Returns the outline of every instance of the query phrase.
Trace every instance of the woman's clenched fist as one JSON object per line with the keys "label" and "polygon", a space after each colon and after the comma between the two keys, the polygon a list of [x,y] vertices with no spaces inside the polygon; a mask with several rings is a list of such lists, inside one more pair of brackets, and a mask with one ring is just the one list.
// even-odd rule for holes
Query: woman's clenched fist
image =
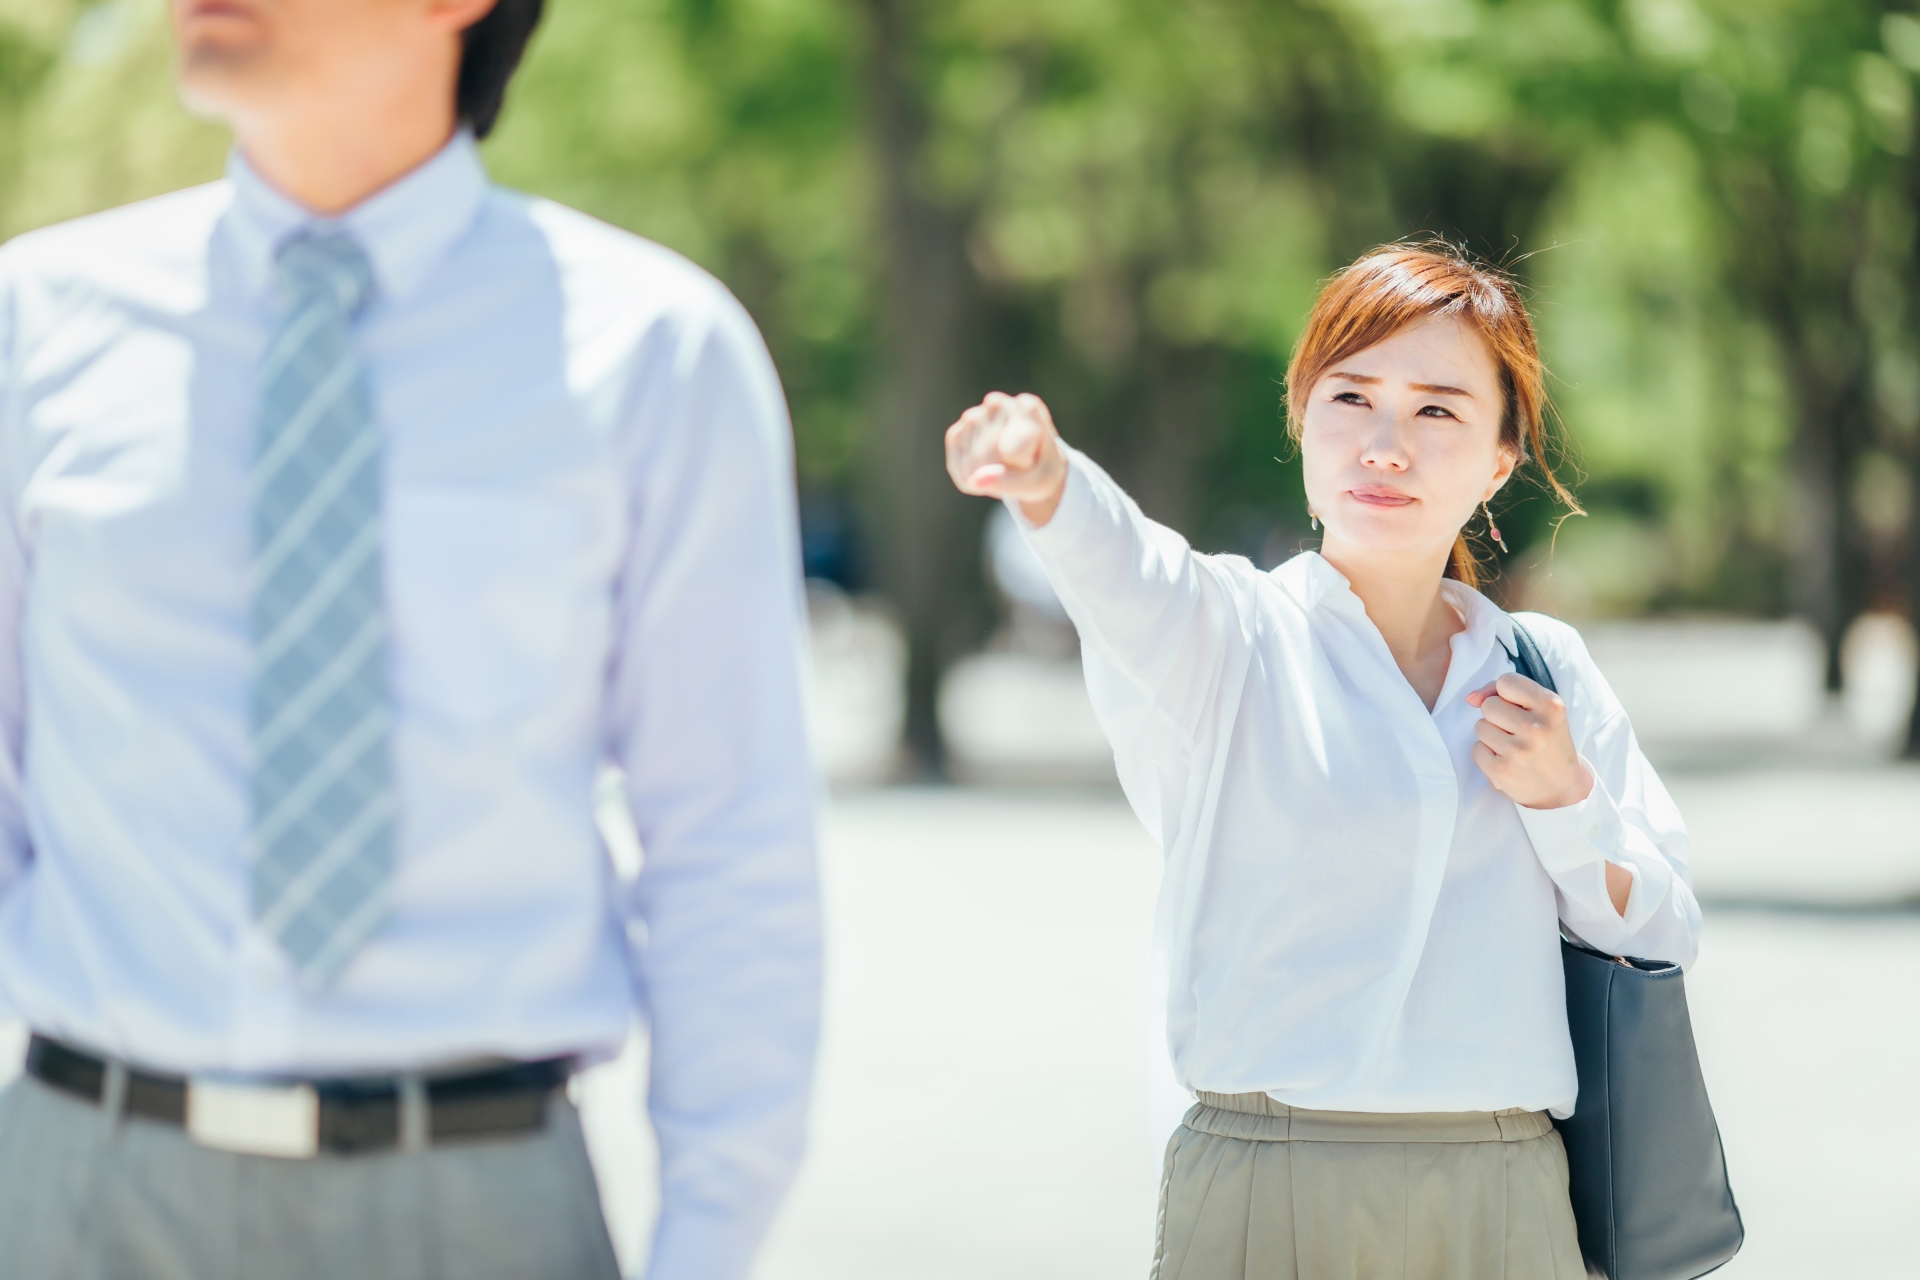
{"label": "woman's clenched fist", "polygon": [[1046,404],[1031,393],[1011,396],[994,391],[948,428],[945,439],[947,469],[955,485],[965,494],[1018,500],[1027,519],[1036,525],[1045,525],[1057,508],[1067,477],[1067,458]]}

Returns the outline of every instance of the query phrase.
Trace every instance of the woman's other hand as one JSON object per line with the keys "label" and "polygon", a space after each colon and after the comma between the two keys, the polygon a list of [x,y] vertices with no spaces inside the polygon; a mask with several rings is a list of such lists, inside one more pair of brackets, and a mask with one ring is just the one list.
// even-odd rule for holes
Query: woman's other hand
{"label": "woman's other hand", "polygon": [[945,439],[947,469],[955,485],[964,493],[1018,501],[1026,518],[1036,526],[1047,524],[1057,508],[1067,479],[1067,459],[1046,404],[1031,393],[1011,396],[994,391],[948,428]]}
{"label": "woman's other hand", "polygon": [[[1557,694],[1518,674],[1505,674],[1489,685],[1466,695],[1468,703],[1482,710],[1472,757],[1496,789],[1523,807],[1552,810],[1586,800],[1595,783],[1573,745],[1564,702]],[[1604,868],[1609,897],[1617,912],[1624,917],[1634,877],[1623,867],[1610,862]]]}
{"label": "woman's other hand", "polygon": [[1501,675],[1494,683],[1466,695],[1468,703],[1482,712],[1472,757],[1496,789],[1516,803],[1533,809],[1553,809],[1579,803],[1589,795],[1593,782],[1573,745],[1564,702],[1557,694],[1518,674]]}

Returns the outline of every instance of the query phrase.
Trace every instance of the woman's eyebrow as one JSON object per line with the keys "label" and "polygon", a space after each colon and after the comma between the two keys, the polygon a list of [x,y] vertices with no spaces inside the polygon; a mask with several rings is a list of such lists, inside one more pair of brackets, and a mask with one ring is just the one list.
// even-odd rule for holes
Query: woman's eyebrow
{"label": "woman's eyebrow", "polygon": [[[1457,396],[1470,399],[1475,398],[1471,392],[1462,388],[1443,384],[1414,383],[1409,385],[1410,389],[1420,393]],[[1344,371],[1335,371],[1327,375],[1332,378],[1367,385],[1381,385],[1385,380],[1380,377]]]}

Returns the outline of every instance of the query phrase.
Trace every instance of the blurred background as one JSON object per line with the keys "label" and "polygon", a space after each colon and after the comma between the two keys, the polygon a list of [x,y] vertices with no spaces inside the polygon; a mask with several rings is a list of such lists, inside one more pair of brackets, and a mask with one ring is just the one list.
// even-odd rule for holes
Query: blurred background
{"label": "blurred background", "polygon": [[[554,0],[486,156],[497,180],[564,201],[686,252],[734,288],[767,334],[793,406],[814,648],[817,749],[835,785],[825,828],[833,984],[813,1154],[762,1265],[774,1277],[1138,1277],[1149,1253],[1158,1150],[1181,1110],[1145,1007],[1146,938],[1158,856],[1123,804],[1083,693],[1073,631],[993,507],[953,494],[940,465],[940,428],[989,388],[1039,391],[1069,437],[1197,546],[1273,565],[1312,541],[1280,409],[1285,358],[1319,280],[1371,244],[1428,231],[1512,267],[1532,294],[1567,444],[1556,464],[1591,514],[1570,520],[1525,484],[1495,513],[1511,544],[1490,593],[1579,623],[1689,818],[1707,924],[1692,1005],[1750,1239],[1731,1276],[1916,1276],[1907,1227],[1920,1203],[1920,777],[1914,620],[1920,617],[1920,170],[1914,109],[1920,18],[1913,5],[1807,0]],[[161,0],[0,0],[0,236],[218,176],[227,141],[173,102]],[[629,1258],[643,1250],[649,1195],[638,1044],[582,1081],[615,1234]],[[617,862],[639,858],[610,789],[602,815]]]}

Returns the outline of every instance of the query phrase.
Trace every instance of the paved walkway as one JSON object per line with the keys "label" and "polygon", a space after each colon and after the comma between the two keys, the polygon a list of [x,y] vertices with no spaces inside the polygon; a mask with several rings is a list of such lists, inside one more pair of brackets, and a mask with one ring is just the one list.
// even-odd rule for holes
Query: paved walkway
{"label": "paved walkway", "polygon": [[[1158,857],[1115,795],[900,790],[841,794],[832,810],[827,853],[832,989],[813,1153],[758,1273],[765,1280],[1139,1280],[1147,1269],[1158,1151],[1185,1102],[1160,1082],[1160,1050],[1146,1041],[1145,954]],[[1913,1106],[1914,1061],[1920,1060],[1920,914],[1713,909],[1709,909],[1702,960],[1688,980],[1698,1038],[1750,1236],[1746,1251],[1722,1273],[1732,1280],[1904,1280],[1914,1274],[1909,1222],[1920,1199],[1920,1121]],[[1696,778],[1679,788],[1721,885],[1754,885],[1734,864],[1741,849],[1764,850],[1773,889],[1797,891],[1787,855],[1802,846],[1805,862],[1843,862],[1845,821],[1821,844],[1799,846],[1808,824],[1786,821],[1805,802],[1893,826],[1873,796],[1899,810],[1912,788],[1812,774]],[[633,1248],[648,1193],[630,1133],[602,1165],[616,1225]],[[593,1086],[596,1137],[630,1129],[637,1063],[626,1061]]]}
{"label": "paved walkway", "polygon": [[[1146,942],[1158,857],[1115,793],[874,790],[841,793],[830,812],[826,850],[831,986],[812,1155],[764,1257],[758,1280],[1142,1280],[1147,1270],[1158,1149],[1183,1108],[1145,1031]],[[1697,1033],[1749,1232],[1748,1250],[1722,1273],[1732,1280],[1905,1280],[1915,1274],[1909,1227],[1920,1198],[1920,1121],[1913,1104],[1914,1063],[1920,1060],[1920,912],[1709,909],[1703,959],[1689,980]],[[1724,899],[1804,899],[1838,883],[1837,901],[1913,891],[1915,779],[1899,770],[1678,775],[1674,784],[1696,832],[1701,885]],[[632,1053],[580,1082],[610,1217],[624,1254],[638,1256],[653,1203],[648,1142],[638,1117],[643,1063]]]}
{"label": "paved walkway", "polygon": [[1747,769],[1684,769],[1667,765],[1662,773],[1687,822],[1693,845],[1692,866],[1695,887],[1704,899],[1727,904],[1776,904],[1869,907],[1903,903],[1920,907],[1920,765],[1875,763],[1849,766],[1841,764],[1773,765]]}

